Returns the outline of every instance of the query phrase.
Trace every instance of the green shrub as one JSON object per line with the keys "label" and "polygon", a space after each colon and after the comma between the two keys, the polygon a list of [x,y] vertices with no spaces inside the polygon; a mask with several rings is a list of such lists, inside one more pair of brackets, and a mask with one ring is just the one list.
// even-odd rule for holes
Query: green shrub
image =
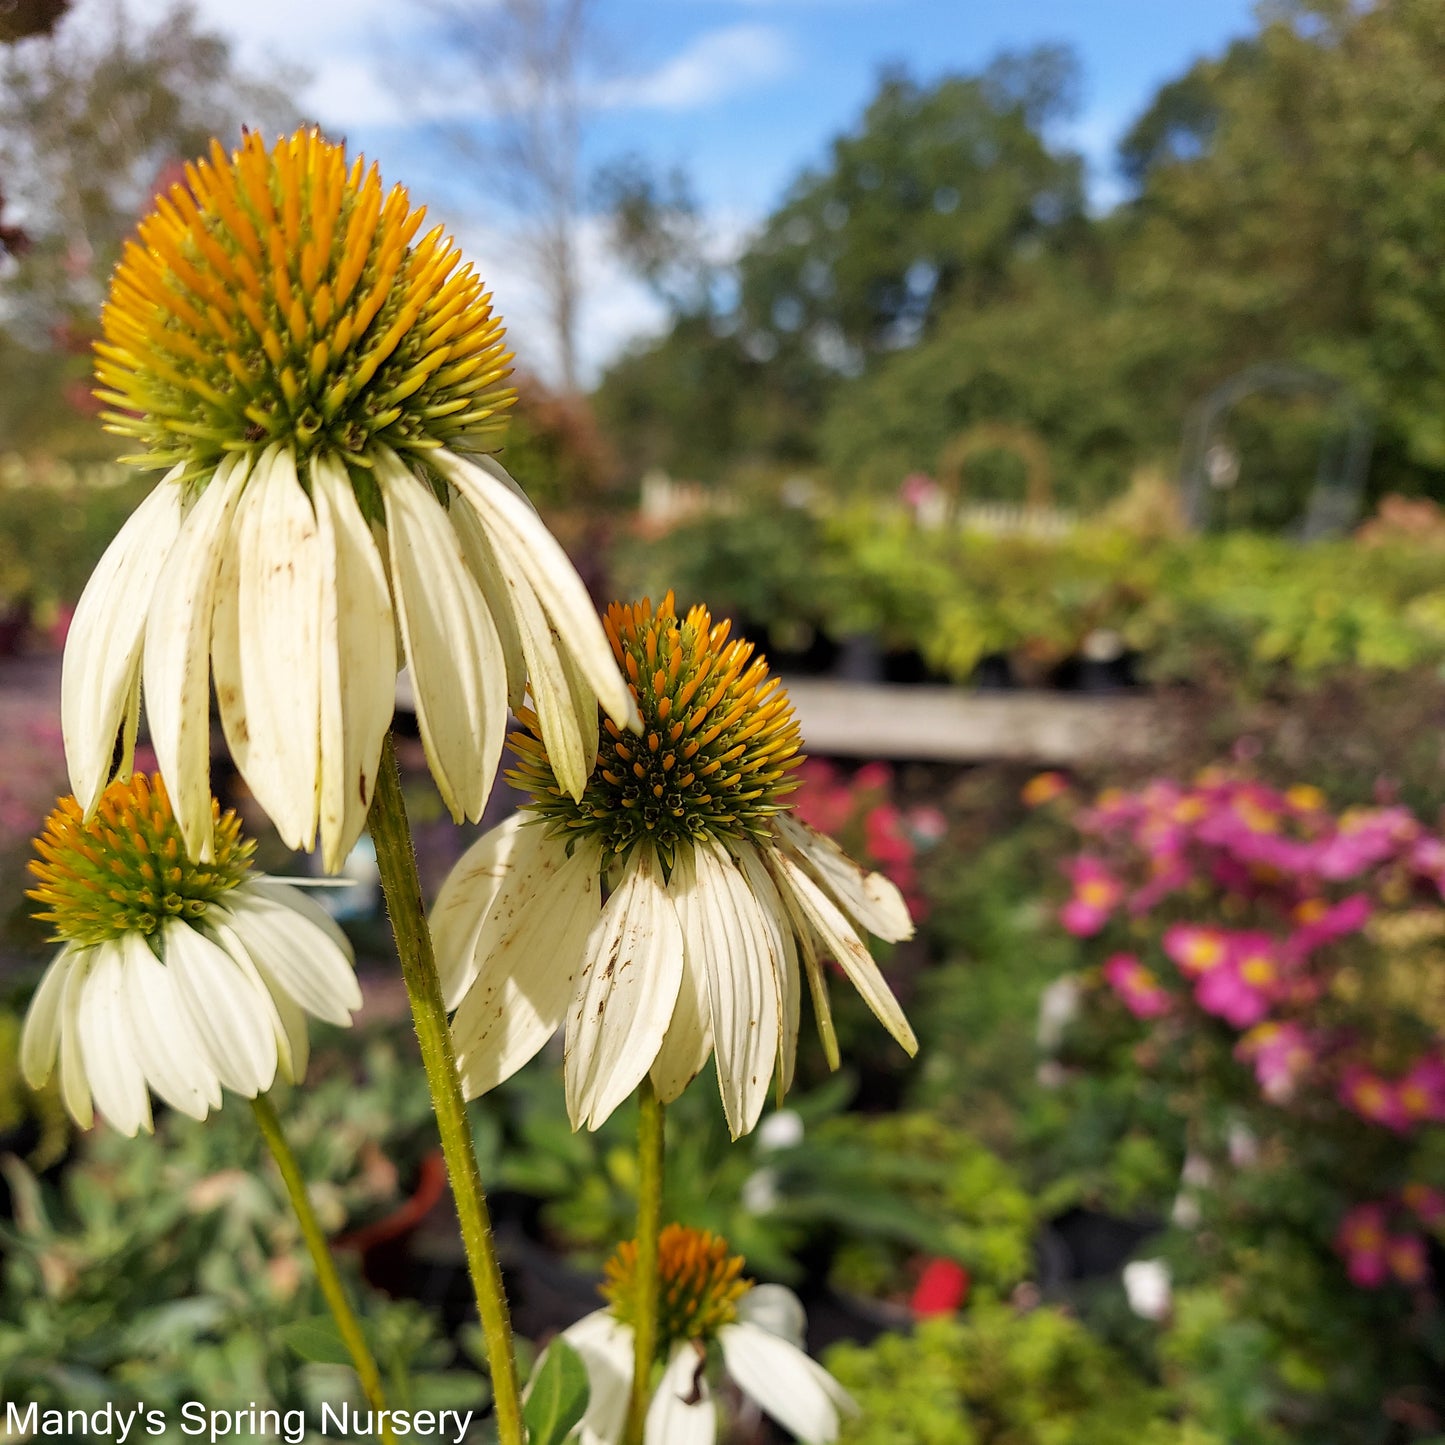
{"label": "green shrub", "polygon": [[1169,1396],[1140,1377],[1078,1322],[1055,1308],[1020,1313],[1004,1303],[984,1300],[960,1316],[924,1321],[911,1336],[883,1335],[870,1346],[840,1345],[829,1352],[825,1363],[856,1400],[861,1412],[843,1430],[842,1445],[1074,1445],[1220,1445],[1223,1441],[1202,1428],[1172,1419]]}

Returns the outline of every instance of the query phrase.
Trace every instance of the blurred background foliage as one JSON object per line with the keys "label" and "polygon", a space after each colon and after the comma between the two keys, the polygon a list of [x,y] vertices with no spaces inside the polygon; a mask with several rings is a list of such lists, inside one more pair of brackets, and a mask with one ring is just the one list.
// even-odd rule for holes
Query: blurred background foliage
{"label": "blurred background foliage", "polygon": [[[668,334],[615,365],[601,381],[596,406],[630,464],[718,482],[749,464],[816,469],[836,489],[891,490],[908,471],[935,472],[948,441],[980,423],[1014,423],[1046,444],[1061,504],[1092,509],[1124,490],[1137,467],[1173,464],[1183,417],[1212,387],[1252,363],[1290,359],[1350,383],[1377,416],[1371,490],[1445,496],[1445,347],[1439,322],[1445,206],[1445,35],[1435,0],[1290,0],[1262,7],[1258,32],[1163,86],[1119,147],[1126,197],[1106,214],[1091,214],[1083,199],[1080,158],[1053,140],[1079,84],[1070,55],[1050,47],[1000,59],[982,73],[926,85],[890,72],[854,130],[836,140],[824,164],[803,173],[729,275],[683,292]],[[1268,448],[1250,486],[1269,488]],[[1299,426],[1284,414],[1267,420],[1286,432]]]}

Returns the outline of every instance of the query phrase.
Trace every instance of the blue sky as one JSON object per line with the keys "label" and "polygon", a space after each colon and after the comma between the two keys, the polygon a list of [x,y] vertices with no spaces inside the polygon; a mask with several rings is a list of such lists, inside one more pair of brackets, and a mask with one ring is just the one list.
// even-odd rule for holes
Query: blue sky
{"label": "blue sky", "polygon": [[[586,153],[593,163],[630,151],[688,172],[720,252],[735,251],[804,167],[824,160],[830,137],[855,124],[883,64],[901,63],[922,81],[980,68],[998,51],[1060,40],[1074,47],[1082,67],[1081,111],[1058,135],[1086,155],[1094,205],[1106,208],[1119,193],[1112,163],[1114,145],[1160,84],[1253,27],[1253,0],[756,0],[596,0],[599,63]],[[486,78],[448,73],[448,57],[436,46],[424,0],[198,0],[203,20],[232,37],[250,66],[283,62],[310,75],[298,98],[306,109],[434,203],[434,209],[455,226],[492,281],[523,360],[545,374],[550,369],[533,281],[488,196],[486,183],[439,146],[434,122],[486,112]],[[657,305],[607,257],[600,224],[585,234],[584,357],[592,374],[632,338],[662,325]],[[142,11],[157,13],[167,0],[132,0]]]}

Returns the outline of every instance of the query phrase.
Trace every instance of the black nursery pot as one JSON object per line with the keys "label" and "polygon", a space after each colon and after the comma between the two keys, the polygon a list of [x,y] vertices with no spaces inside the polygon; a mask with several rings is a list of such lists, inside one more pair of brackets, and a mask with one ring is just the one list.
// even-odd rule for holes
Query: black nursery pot
{"label": "black nursery pot", "polygon": [[834,672],[839,654],[839,645],[819,628],[808,629],[812,636],[805,646],[793,648],[780,646],[772,640],[767,626],[744,616],[734,618],[733,635],[752,641],[767,658],[770,666],[776,672],[794,676],[827,676]]}
{"label": "black nursery pot", "polygon": [[1126,652],[1111,659],[1099,660],[1077,655],[1067,658],[1054,670],[1050,680],[1054,687],[1064,690],[1093,694],[1109,694],[1138,688],[1137,653]]}
{"label": "black nursery pot", "polygon": [[839,680],[858,683],[878,683],[884,680],[884,653],[879,639],[874,634],[852,634],[841,638],[833,672]]}
{"label": "black nursery pot", "polygon": [[970,685],[981,691],[1013,690],[1019,685],[1010,659],[1006,653],[999,652],[987,654],[979,659],[970,678]]}
{"label": "black nursery pot", "polygon": [[887,652],[883,659],[883,680],[889,684],[904,685],[939,685],[947,683],[949,679],[931,667],[920,652],[915,649],[896,649]]}
{"label": "black nursery pot", "polygon": [[1163,1221],[1156,1218],[1124,1218],[1077,1206],[1046,1222],[1035,1243],[1036,1261],[1040,1286],[1046,1295],[1058,1295],[1074,1283],[1118,1273],[1143,1241],[1163,1229]]}

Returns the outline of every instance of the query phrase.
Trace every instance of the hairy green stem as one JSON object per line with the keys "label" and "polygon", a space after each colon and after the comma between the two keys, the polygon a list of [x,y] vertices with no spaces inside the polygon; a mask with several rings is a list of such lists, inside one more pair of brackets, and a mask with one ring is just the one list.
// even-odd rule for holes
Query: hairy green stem
{"label": "hairy green stem", "polygon": [[461,1085],[445,1005],[422,900],[414,849],[391,735],[385,741],[368,822],[425,1069],[460,1225],[468,1266],[480,1316],[493,1389],[499,1445],[524,1445],[525,1438],[509,1311]]}
{"label": "hairy green stem", "polygon": [[643,1445],[646,1418],[651,1392],[651,1376],[657,1345],[658,1309],[658,1262],[664,1167],[664,1108],[650,1079],[644,1079],[638,1091],[639,1117],[638,1150],[638,1207],[636,1242],[634,1367],[625,1438],[626,1445]]}
{"label": "hairy green stem", "polygon": [[[326,1237],[311,1205],[304,1176],[284,1134],[283,1126],[268,1096],[263,1094],[251,1100],[260,1131],[278,1168],[314,1266],[320,1287],[352,1362],[365,1397],[374,1410],[384,1411],[388,1409],[380,1372],[348,1300]],[[396,1445],[389,1422],[384,1424],[381,1433],[387,1445]]]}

